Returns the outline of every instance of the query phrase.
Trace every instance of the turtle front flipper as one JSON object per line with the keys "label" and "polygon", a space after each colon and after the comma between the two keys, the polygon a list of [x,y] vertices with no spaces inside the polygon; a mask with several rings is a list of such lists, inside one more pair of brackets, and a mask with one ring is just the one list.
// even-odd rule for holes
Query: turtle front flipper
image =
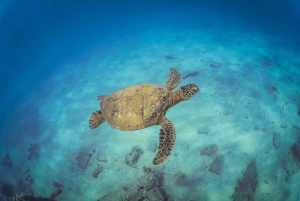
{"label": "turtle front flipper", "polygon": [[171,121],[170,121],[164,116],[163,116],[160,121],[159,123],[162,127],[160,130],[159,139],[159,143],[158,152],[153,161],[154,166],[155,165],[158,165],[165,161],[166,159],[171,153],[175,143],[176,135],[175,129]]}
{"label": "turtle front flipper", "polygon": [[101,114],[101,110],[99,110],[94,112],[93,112],[89,120],[89,126],[91,129],[95,129],[96,128],[102,123],[106,120],[105,119],[102,113]]}
{"label": "turtle front flipper", "polygon": [[179,84],[181,80],[181,76],[178,70],[173,68],[170,69],[171,72],[168,79],[166,84],[166,88],[170,91],[171,91],[176,88],[178,84]]}

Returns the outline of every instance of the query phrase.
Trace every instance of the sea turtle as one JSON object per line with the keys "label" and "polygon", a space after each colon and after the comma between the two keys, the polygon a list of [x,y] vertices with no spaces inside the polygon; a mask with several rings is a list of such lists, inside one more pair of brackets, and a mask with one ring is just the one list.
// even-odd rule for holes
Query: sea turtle
{"label": "sea turtle", "polygon": [[178,85],[181,80],[181,76],[177,69],[171,68],[171,72],[166,84],[166,87],[161,85],[151,84],[142,84],[128,87],[117,91],[109,95],[102,95],[98,96],[98,100],[101,100],[100,105],[101,110],[93,112],[89,120],[89,127],[93,130],[106,120],[110,126],[120,130],[127,131],[137,130],[149,127],[150,126],[159,124],[161,127],[159,137],[159,143],[158,152],[153,161],[153,165],[159,165],[170,155],[173,148],[176,136],[175,129],[171,121],[166,118],[166,113],[169,108],[184,100],[188,100],[189,99],[199,92],[199,88],[195,84],[191,84],[181,87],[172,93],[172,90]]}

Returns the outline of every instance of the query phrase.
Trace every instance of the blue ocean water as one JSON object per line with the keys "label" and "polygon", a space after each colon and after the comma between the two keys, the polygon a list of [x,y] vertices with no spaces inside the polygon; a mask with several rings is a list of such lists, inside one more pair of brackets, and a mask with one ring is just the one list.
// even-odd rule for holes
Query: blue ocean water
{"label": "blue ocean water", "polygon": [[[295,0],[257,1],[218,0],[206,1],[186,0],[141,1],[125,0],[42,0],[17,1],[8,0],[1,2],[0,15],[0,88],[1,92],[0,121],[0,200],[11,200],[15,199],[32,200],[40,196],[53,200],[248,200],[300,200],[299,186],[300,172],[300,56],[300,2]],[[171,154],[161,165],[153,165],[152,161],[158,152],[161,124],[134,131],[123,131],[112,128],[106,120],[97,129],[90,129],[89,122],[92,112],[100,110],[98,95],[108,95],[123,88],[146,83],[166,86],[171,68],[177,69],[181,76],[181,81],[175,91],[192,82],[200,88],[200,92],[190,99],[168,109],[166,116],[174,126],[177,138]],[[128,115],[135,110],[127,105]],[[156,115],[165,113],[157,108]],[[156,102],[155,109],[162,105]]]}

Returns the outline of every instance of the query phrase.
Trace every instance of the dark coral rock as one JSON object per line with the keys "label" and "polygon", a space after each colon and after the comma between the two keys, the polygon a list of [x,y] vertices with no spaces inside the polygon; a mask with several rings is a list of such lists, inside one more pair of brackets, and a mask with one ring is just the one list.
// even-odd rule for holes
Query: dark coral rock
{"label": "dark coral rock", "polygon": [[210,63],[210,67],[215,68],[219,68],[223,65],[222,64],[221,62],[217,62],[213,61]]}
{"label": "dark coral rock", "polygon": [[81,169],[86,169],[91,156],[92,156],[92,154],[81,151],[80,151],[77,157],[76,158],[78,167]]}
{"label": "dark coral rock", "polygon": [[157,174],[151,173],[147,174],[145,174],[145,175],[139,178],[138,179],[139,183],[147,190],[151,189],[156,186],[159,186],[160,184],[159,179],[160,178],[155,175]]}
{"label": "dark coral rock", "polygon": [[272,86],[271,89],[271,91],[277,92],[278,94],[278,89],[274,86]]}
{"label": "dark coral rock", "polygon": [[107,162],[107,160],[110,154],[109,147],[105,146],[101,146],[98,150],[96,154],[97,154],[96,157],[98,161],[103,162]]}
{"label": "dark coral rock", "polygon": [[99,165],[98,165],[96,169],[93,171],[92,175],[94,178],[98,178],[98,176],[103,170],[103,166]]}
{"label": "dark coral rock", "polygon": [[11,197],[15,196],[14,195],[14,190],[12,185],[5,182],[2,182],[0,185],[1,186],[0,191],[1,189],[1,194],[8,198]]}
{"label": "dark coral rock", "polygon": [[1,165],[5,167],[9,170],[12,170],[13,168],[13,163],[11,158],[9,154],[9,153],[2,159],[1,164]]}
{"label": "dark coral rock", "polygon": [[51,194],[50,199],[57,198],[55,197],[59,196],[63,191],[59,188],[57,189]]}
{"label": "dark coral rock", "polygon": [[132,167],[136,167],[136,165],[135,165],[137,162],[139,158],[139,155],[143,153],[143,150],[137,147],[132,147],[132,151],[125,156],[125,160],[126,164]]}
{"label": "dark coral rock", "polygon": [[53,181],[52,184],[53,187],[56,188],[63,188],[63,187],[60,183]]}
{"label": "dark coral rock", "polygon": [[39,158],[39,152],[40,148],[38,144],[36,143],[34,144],[30,144],[30,148],[28,149],[29,153],[28,160],[32,159],[36,159]]}
{"label": "dark coral rock", "polygon": [[143,172],[145,173],[149,173],[153,172],[151,168],[143,166]]}
{"label": "dark coral rock", "polygon": [[27,170],[21,174],[25,174],[30,173],[30,170],[27,166]]}
{"label": "dark coral rock", "polygon": [[254,128],[254,130],[259,130],[259,126],[255,125]]}
{"label": "dark coral rock", "polygon": [[275,131],[273,138],[273,144],[275,148],[275,149],[279,149],[281,145],[281,138],[280,133],[276,132]]}
{"label": "dark coral rock", "polygon": [[284,158],[281,162],[281,168],[285,171],[287,175],[284,180],[287,181],[289,178],[293,173],[293,172],[291,168],[291,164],[290,166],[289,161]]}
{"label": "dark coral rock", "polygon": [[43,197],[37,197],[26,195],[23,197],[22,196],[22,201],[57,201],[55,199]]}
{"label": "dark coral rock", "polygon": [[270,94],[274,92],[278,93],[278,89],[274,86],[272,86],[269,90],[268,94],[269,93]]}
{"label": "dark coral rock", "polygon": [[216,144],[212,144],[208,146],[201,150],[200,149],[200,154],[203,155],[211,156],[215,155],[218,151],[218,148]]}
{"label": "dark coral rock", "polygon": [[149,171],[151,172],[147,172],[141,177],[137,178],[137,180],[133,181],[133,182],[121,187],[121,188],[115,191],[109,193],[96,201],[113,201],[117,200],[136,201],[144,201],[149,200],[162,201],[169,200],[168,196],[162,186],[162,176],[163,178],[161,171],[157,171],[155,174],[155,171]]}
{"label": "dark coral rock", "polygon": [[148,200],[162,201],[166,200],[165,198],[161,192],[158,187],[155,187],[150,190],[145,192],[145,198]]}
{"label": "dark coral rock", "polygon": [[34,183],[34,180],[31,178],[30,177],[29,182],[31,185]]}
{"label": "dark coral rock", "polygon": [[210,171],[218,175],[220,175],[222,172],[223,167],[224,163],[224,159],[223,155],[218,155],[220,156],[217,156],[211,165],[209,171]]}
{"label": "dark coral rock", "polygon": [[265,61],[261,62],[262,67],[268,67],[272,65],[273,64],[269,61],[267,60],[263,60]]}
{"label": "dark coral rock", "polygon": [[132,149],[137,151],[139,155],[140,154],[143,154],[144,152],[142,149],[136,146],[132,148]]}
{"label": "dark coral rock", "polygon": [[194,72],[189,73],[182,78],[185,79],[189,77],[194,77],[199,75],[199,72],[198,71],[194,71]]}
{"label": "dark coral rock", "polygon": [[296,129],[300,129],[300,124],[292,124],[292,127]]}
{"label": "dark coral rock", "polygon": [[294,143],[291,148],[290,147],[291,153],[292,153],[294,158],[297,163],[300,163],[300,144],[298,143]]}
{"label": "dark coral rock", "polygon": [[281,128],[285,128],[286,129],[287,128],[287,124],[285,123],[281,123],[280,126]]}
{"label": "dark coral rock", "polygon": [[176,58],[170,55],[165,55],[165,58],[171,60]]}
{"label": "dark coral rock", "polygon": [[129,153],[125,156],[125,160],[126,164],[132,167],[135,167],[135,165],[137,162],[139,158],[139,153],[138,155],[137,151],[133,150],[135,151],[133,151]]}
{"label": "dark coral rock", "polygon": [[254,201],[254,198],[255,192],[258,186],[257,173],[256,163],[256,159],[254,158],[247,167],[245,172],[242,178],[238,180],[238,184],[236,188],[235,187],[235,192],[233,193],[232,198],[235,201]]}
{"label": "dark coral rock", "polygon": [[204,126],[197,129],[198,134],[208,134],[209,132],[209,127],[208,126]]}

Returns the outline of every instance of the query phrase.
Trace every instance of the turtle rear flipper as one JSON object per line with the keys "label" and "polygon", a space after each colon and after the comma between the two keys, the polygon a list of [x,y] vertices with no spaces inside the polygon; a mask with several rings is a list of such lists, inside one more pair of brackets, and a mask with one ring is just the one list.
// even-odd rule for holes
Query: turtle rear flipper
{"label": "turtle rear flipper", "polygon": [[160,130],[159,139],[159,143],[158,152],[153,161],[154,166],[155,165],[158,165],[165,161],[166,159],[171,153],[175,143],[176,135],[175,129],[171,121],[170,121],[164,116],[163,116],[160,121],[159,123],[162,127]]}
{"label": "turtle rear flipper", "polygon": [[106,120],[105,119],[102,113],[101,114],[101,110],[99,110],[94,112],[93,112],[89,120],[89,126],[91,129],[95,129],[96,128],[102,123]]}
{"label": "turtle rear flipper", "polygon": [[179,84],[181,80],[181,76],[178,70],[173,68],[170,69],[171,72],[168,79],[166,84],[166,88],[170,91],[171,91],[176,88],[178,84]]}

